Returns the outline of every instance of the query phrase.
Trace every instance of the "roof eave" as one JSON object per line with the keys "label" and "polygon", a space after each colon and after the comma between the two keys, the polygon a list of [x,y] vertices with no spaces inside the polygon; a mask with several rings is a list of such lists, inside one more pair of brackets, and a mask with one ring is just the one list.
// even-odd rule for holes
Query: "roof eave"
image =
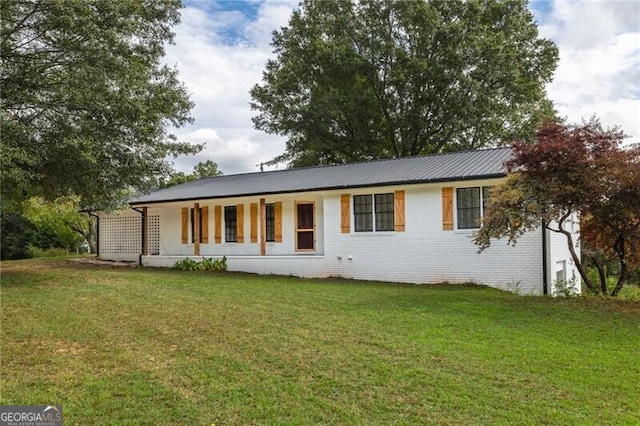
{"label": "roof eave", "polygon": [[384,182],[364,184],[321,187],[308,188],[292,190],[288,190],[261,192],[233,194],[213,196],[190,197],[159,200],[143,201],[137,202],[135,201],[127,203],[131,206],[158,205],[157,204],[181,202],[192,201],[249,197],[272,195],[289,194],[335,190],[365,188],[370,187],[372,188],[377,187],[397,185],[413,185],[431,183],[456,182],[474,180],[491,179],[507,177],[505,172],[481,175],[463,176],[452,178],[443,178],[420,180],[398,181]]}

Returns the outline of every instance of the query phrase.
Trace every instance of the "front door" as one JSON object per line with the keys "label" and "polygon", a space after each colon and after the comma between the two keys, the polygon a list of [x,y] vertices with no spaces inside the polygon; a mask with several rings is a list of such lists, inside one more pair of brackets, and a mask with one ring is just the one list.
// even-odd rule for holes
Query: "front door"
{"label": "front door", "polygon": [[311,251],[315,250],[315,207],[314,203],[296,203],[296,251]]}

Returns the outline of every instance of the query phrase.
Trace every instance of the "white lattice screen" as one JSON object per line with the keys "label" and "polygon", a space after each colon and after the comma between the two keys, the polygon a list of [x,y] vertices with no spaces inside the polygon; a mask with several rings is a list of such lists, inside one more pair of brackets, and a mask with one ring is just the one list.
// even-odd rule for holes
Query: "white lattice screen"
{"label": "white lattice screen", "polygon": [[147,219],[147,234],[148,254],[153,255],[160,255],[160,219],[159,215],[150,215]]}
{"label": "white lattice screen", "polygon": [[[141,216],[114,216],[102,216],[99,223],[100,229],[100,253],[106,255],[113,255],[136,254],[141,252]],[[159,237],[158,239],[158,247],[159,245]]]}

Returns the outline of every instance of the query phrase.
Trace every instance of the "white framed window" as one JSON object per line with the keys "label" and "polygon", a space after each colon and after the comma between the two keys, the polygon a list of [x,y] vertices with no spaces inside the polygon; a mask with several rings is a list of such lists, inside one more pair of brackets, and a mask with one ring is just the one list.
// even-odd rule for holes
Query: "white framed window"
{"label": "white framed window", "polygon": [[457,229],[476,229],[480,227],[485,208],[490,197],[490,191],[492,187],[488,186],[480,187],[457,188],[456,193],[456,203],[457,225]]}
{"label": "white framed window", "polygon": [[394,231],[395,227],[394,218],[394,193],[383,193],[379,194],[353,195],[354,224],[354,232],[371,232]]}

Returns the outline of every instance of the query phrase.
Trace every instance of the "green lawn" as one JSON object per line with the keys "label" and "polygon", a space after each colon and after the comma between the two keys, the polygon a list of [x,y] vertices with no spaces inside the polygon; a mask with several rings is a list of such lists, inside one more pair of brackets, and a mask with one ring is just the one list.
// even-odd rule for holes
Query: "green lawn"
{"label": "green lawn", "polygon": [[0,404],[62,404],[66,425],[83,424],[412,424],[640,424],[640,305],[627,302],[605,302],[592,299],[557,299],[516,296],[486,288],[467,286],[416,286],[335,280],[307,280],[239,274],[192,273],[162,270],[73,265],[61,260],[2,262],[1,288],[2,318]]}

